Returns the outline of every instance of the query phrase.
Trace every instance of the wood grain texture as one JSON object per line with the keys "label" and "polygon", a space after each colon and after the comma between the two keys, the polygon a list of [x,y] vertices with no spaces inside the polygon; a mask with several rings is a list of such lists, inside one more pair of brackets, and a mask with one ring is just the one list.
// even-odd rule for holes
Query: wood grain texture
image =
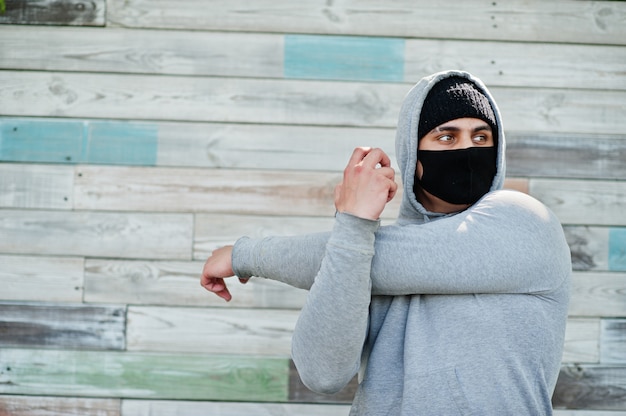
{"label": "wood grain texture", "polygon": [[320,33],[443,38],[441,28],[431,22],[441,20],[442,16],[458,23],[445,30],[445,38],[510,40],[614,44],[625,44],[626,30],[622,24],[626,14],[626,6],[620,2],[572,2],[563,0],[548,2],[538,0],[530,1],[489,2],[479,3],[457,0],[450,2],[445,9],[431,2],[406,0],[383,4],[379,2],[354,0],[323,4],[313,0],[297,2],[265,0],[252,3],[242,0],[217,3],[209,9],[198,9],[193,0],[178,1],[175,6],[164,0],[114,0],[108,2],[108,22],[112,25],[131,27],[152,27],[212,30],[301,33]]}
{"label": "wood grain texture", "polygon": [[284,359],[221,355],[200,355],[128,352],[41,350],[33,349],[2,349],[0,353],[0,394],[39,395],[43,394],[55,396],[198,400],[282,402],[287,401],[288,360]]}
{"label": "wood grain texture", "polygon": [[352,403],[355,394],[358,387],[358,382],[356,376],[340,391],[331,395],[324,395],[313,392],[306,387],[302,382],[295,366],[293,362],[290,362],[290,374],[289,401],[311,403],[338,403],[348,404]]}
{"label": "wood grain texture", "polygon": [[0,255],[0,300],[8,301],[59,302],[82,302],[83,292],[84,259],[75,257],[48,257],[30,256]]}
{"label": "wood grain texture", "polygon": [[0,346],[4,348],[9,347],[69,348],[101,350],[120,350],[125,349],[126,308],[122,306],[100,306],[78,305],[48,304],[0,304]]}
{"label": "wood grain texture", "polygon": [[0,210],[0,233],[3,237],[0,241],[0,253],[73,256],[91,256],[96,257],[166,259],[189,260],[191,256],[192,233],[193,223],[191,214],[117,213],[109,213],[78,211],[65,212],[61,211]]}
{"label": "wood grain texture", "polygon": [[97,259],[87,259],[85,265],[85,278],[84,301],[91,303],[111,303],[118,302],[137,305],[200,306],[204,307],[249,308],[299,309],[305,304],[306,292],[281,283],[263,279],[252,279],[244,286],[236,279],[229,279],[229,289],[233,297],[229,303],[199,287],[199,279],[206,255],[198,262],[151,261],[132,261]]}
{"label": "wood grain texture", "polygon": [[249,403],[204,402],[129,400],[122,400],[122,416],[169,416],[174,415],[197,416],[215,415],[226,416],[240,416],[244,415],[265,416],[348,416],[350,408],[348,405],[308,404]]}
{"label": "wood grain texture", "polygon": [[234,244],[237,239],[243,236],[254,238],[260,238],[270,236],[285,236],[327,231],[331,231],[334,221],[334,216],[320,217],[240,215],[216,214],[197,214],[194,231],[194,259],[205,260],[213,250],[228,244]]}
{"label": "wood grain texture", "polygon": [[571,365],[562,368],[553,397],[553,404],[555,408],[610,410],[626,410],[626,367],[622,366],[613,367],[598,365]]}
{"label": "wood grain texture", "polygon": [[626,177],[626,137],[619,135],[600,135],[568,133],[567,135],[546,133],[534,134],[528,134],[513,132],[506,135],[507,143],[507,174],[516,176],[593,179],[609,179],[618,180]]}
{"label": "wood grain texture", "polygon": [[118,399],[101,399],[58,397],[34,396],[18,396],[0,395],[0,415],[5,416],[53,416],[57,415],[72,416],[121,416],[120,408],[122,402]]}
{"label": "wood grain texture", "polygon": [[[138,30],[59,27],[0,27],[0,36],[7,47],[0,50],[0,68],[41,70],[219,76],[263,78],[304,77],[311,79],[363,80],[363,68],[386,66],[394,59],[383,59],[377,50],[362,49],[362,59],[347,56],[355,50],[350,46],[346,54],[331,48],[344,42],[388,42],[388,37],[328,36],[225,32]],[[414,83],[427,74],[452,68],[462,69],[477,74],[489,86],[568,88],[573,84],[582,89],[626,89],[626,82],[622,74],[626,53],[623,47],[603,45],[561,44],[517,42],[497,42],[391,38],[395,42],[403,41],[402,50],[398,51],[400,59],[392,69],[381,67],[380,80]],[[345,69],[339,75],[329,67],[333,62]],[[39,47],[41,38],[47,39],[46,49]],[[378,62],[366,63],[378,57]],[[399,74],[393,68],[400,68]]]}
{"label": "wood grain texture", "polygon": [[601,322],[599,318],[572,318],[570,317],[567,322],[562,363],[599,363],[600,359],[600,348],[598,342],[600,331]]}
{"label": "wood grain texture", "polygon": [[[411,86],[403,84],[261,79],[194,77],[144,75],[9,71],[0,71],[0,106],[7,109],[7,116],[56,116],[155,120],[160,119],[173,120],[338,126],[395,127],[401,102]],[[621,120],[626,119],[626,91],[612,90],[590,90],[582,94],[577,90],[495,87],[491,89],[505,117],[507,128],[511,130],[591,133],[596,134],[614,134],[622,128]]]}
{"label": "wood grain texture", "polygon": [[73,169],[65,166],[32,165],[26,164],[0,164],[0,208],[32,208],[55,209],[71,209],[73,202]]}
{"label": "wood grain texture", "polygon": [[618,226],[626,225],[626,181],[601,181],[542,179],[530,179],[530,194],[540,200],[555,212],[560,221],[565,224],[611,225]]}
{"label": "wood grain texture", "polygon": [[610,229],[606,227],[580,226],[572,226],[564,225],[564,230],[565,236],[571,252],[573,269],[582,271],[589,270],[600,270],[605,271],[609,270],[609,264],[608,260],[609,254],[609,233]]}
{"label": "wood grain texture", "polygon": [[572,285],[570,293],[571,297],[570,301],[569,316],[607,317],[621,317],[626,316],[626,294],[624,290],[626,286],[626,273],[608,272],[574,272],[572,279]]}
{"label": "wood grain texture", "polygon": [[230,354],[260,356],[282,356],[289,359],[291,347],[291,338],[299,312],[290,310],[202,308],[149,307],[130,306],[128,312],[127,347],[128,351],[167,351],[171,352],[215,354],[226,353]]}
{"label": "wood grain texture", "polygon": [[601,362],[604,364],[626,364],[626,319],[623,318],[619,319],[603,319],[601,328],[600,345]]}
{"label": "wood grain texture", "polygon": [[105,20],[106,0],[92,0],[88,1],[74,0],[38,0],[34,2],[26,0],[5,0],[6,9],[4,14],[0,14],[0,24],[56,25],[93,26],[104,26]]}

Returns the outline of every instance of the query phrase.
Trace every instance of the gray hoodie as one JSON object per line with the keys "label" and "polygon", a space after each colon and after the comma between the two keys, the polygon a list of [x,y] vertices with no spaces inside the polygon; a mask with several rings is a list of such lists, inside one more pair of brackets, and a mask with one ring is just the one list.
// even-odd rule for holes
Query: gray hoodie
{"label": "gray hoodie", "polygon": [[[303,382],[314,391],[332,394],[345,386],[359,372],[359,385],[350,414],[355,415],[552,415],[551,398],[560,368],[568,304],[571,267],[570,253],[560,223],[551,211],[534,198],[519,192],[502,189],[505,173],[505,141],[498,107],[481,81],[464,72],[450,71],[422,79],[408,94],[401,109],[396,136],[396,153],[403,181],[403,193],[399,217],[395,224],[386,226],[343,213],[337,214],[332,232],[290,237],[240,238],[233,250],[233,269],[239,277],[260,276],[310,290],[292,339],[292,356]],[[429,213],[415,198],[413,186],[417,157],[417,125],[423,100],[433,85],[446,76],[468,77],[482,90],[492,104],[498,125],[498,169],[490,192],[465,211],[454,214]]]}

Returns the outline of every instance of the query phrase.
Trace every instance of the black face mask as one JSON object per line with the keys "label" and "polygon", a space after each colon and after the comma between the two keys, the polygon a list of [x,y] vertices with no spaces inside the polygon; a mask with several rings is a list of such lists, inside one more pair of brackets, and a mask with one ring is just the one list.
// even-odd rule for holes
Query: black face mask
{"label": "black face mask", "polygon": [[496,171],[496,146],[490,147],[473,147],[457,150],[432,151],[422,150],[418,151],[418,160],[422,163],[423,173],[421,180],[416,176],[415,183],[431,194],[447,202],[454,204],[473,204],[490,190]]}

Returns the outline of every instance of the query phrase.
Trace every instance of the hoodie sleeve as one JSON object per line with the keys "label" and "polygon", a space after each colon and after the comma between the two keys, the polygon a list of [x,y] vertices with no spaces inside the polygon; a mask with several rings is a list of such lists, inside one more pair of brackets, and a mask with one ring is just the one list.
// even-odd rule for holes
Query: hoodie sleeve
{"label": "hoodie sleeve", "polygon": [[328,240],[320,269],[312,285],[296,325],[292,339],[292,357],[304,384],[313,391],[329,394],[339,391],[351,380],[358,370],[363,346],[367,334],[371,293],[371,265],[374,252],[375,232],[379,226],[378,221],[365,220],[346,214],[338,214],[331,234]]}
{"label": "hoodie sleeve", "polygon": [[[516,191],[496,191],[488,194],[470,209],[458,214],[426,223],[380,227],[375,236],[375,254],[371,268],[372,294],[377,295],[495,293],[542,293],[556,289],[571,273],[570,253],[560,223],[551,211],[534,198]],[[328,232],[303,236],[270,238],[259,240],[241,239],[236,243],[233,255],[233,268],[239,277],[258,276],[280,281],[304,289],[309,289],[318,275],[329,236]]]}

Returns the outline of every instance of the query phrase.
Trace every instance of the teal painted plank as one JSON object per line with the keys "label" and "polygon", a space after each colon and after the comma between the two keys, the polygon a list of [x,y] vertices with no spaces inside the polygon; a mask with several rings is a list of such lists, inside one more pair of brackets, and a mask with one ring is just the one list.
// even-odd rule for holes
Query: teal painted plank
{"label": "teal painted plank", "polygon": [[404,40],[395,38],[358,37],[344,36],[296,35],[286,35],[284,51],[284,77],[289,78],[338,79],[342,80],[381,81],[402,82],[404,77]]}
{"label": "teal painted plank", "polygon": [[0,349],[0,394],[52,395],[78,397],[155,398],[162,399],[287,402],[288,398],[289,359],[259,358],[243,356],[231,356],[98,351],[78,351],[15,349]]}
{"label": "teal painted plank", "polygon": [[102,164],[136,165],[151,166],[156,165],[158,140],[158,130],[156,125],[144,123],[120,122],[107,121],[99,122],[89,122],[87,134],[85,138],[86,142],[84,159],[84,163]]}
{"label": "teal painted plank", "polygon": [[152,166],[156,164],[158,140],[158,128],[155,124],[120,121],[73,121],[44,119],[6,118],[0,120],[0,161],[47,163],[74,163]]}
{"label": "teal painted plank", "polygon": [[80,160],[83,131],[83,122],[33,119],[0,119],[0,161],[24,162],[61,163],[76,163]]}
{"label": "teal painted plank", "polygon": [[609,228],[609,270],[614,271],[626,271],[626,228],[616,228]]}

